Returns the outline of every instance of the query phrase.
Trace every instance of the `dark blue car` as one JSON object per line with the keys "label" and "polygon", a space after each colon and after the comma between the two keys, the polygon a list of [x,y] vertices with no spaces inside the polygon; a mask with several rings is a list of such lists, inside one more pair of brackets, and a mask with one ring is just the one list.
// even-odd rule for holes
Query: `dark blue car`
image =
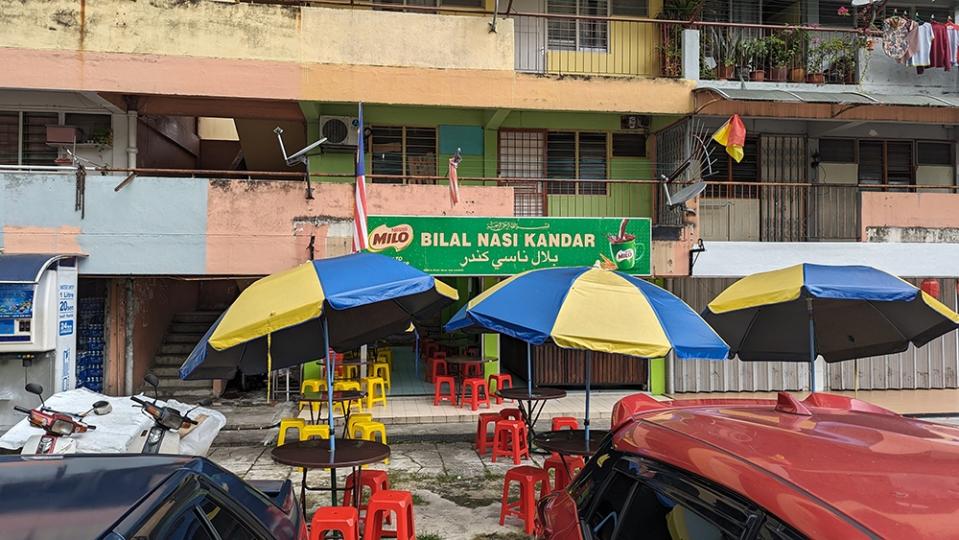
{"label": "dark blue car", "polygon": [[198,540],[307,539],[306,525],[290,481],[247,483],[204,458],[185,456],[109,455],[23,456],[0,456],[0,536],[5,540],[70,540],[95,539],[116,540]]}

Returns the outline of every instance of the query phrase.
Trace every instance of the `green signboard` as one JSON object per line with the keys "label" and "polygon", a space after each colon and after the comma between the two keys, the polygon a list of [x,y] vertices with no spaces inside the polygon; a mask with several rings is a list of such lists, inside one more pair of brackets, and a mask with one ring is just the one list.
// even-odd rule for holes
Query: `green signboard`
{"label": "green signboard", "polygon": [[510,275],[537,268],[598,265],[636,275],[649,275],[651,271],[651,221],[647,218],[584,218],[373,216],[368,217],[368,250],[394,257],[426,272],[436,275],[462,275],[483,276]]}

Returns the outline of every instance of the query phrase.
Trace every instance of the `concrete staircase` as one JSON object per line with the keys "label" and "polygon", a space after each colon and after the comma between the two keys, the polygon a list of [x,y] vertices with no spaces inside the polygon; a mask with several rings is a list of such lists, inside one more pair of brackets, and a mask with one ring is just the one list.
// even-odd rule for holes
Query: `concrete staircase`
{"label": "concrete staircase", "polygon": [[[176,314],[164,339],[155,357],[151,371],[160,379],[159,394],[162,399],[172,398],[185,402],[194,402],[213,395],[212,380],[184,381],[179,379],[178,370],[205,333],[221,314],[212,310]],[[142,388],[145,393],[153,392],[151,388]]]}

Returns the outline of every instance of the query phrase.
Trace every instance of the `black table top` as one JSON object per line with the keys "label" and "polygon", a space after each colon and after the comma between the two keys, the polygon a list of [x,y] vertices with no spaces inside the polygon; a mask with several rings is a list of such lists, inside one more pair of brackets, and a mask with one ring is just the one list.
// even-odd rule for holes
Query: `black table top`
{"label": "black table top", "polygon": [[585,430],[564,430],[543,432],[536,434],[533,441],[534,445],[543,450],[565,455],[593,456],[599,449],[603,440],[609,432],[605,430],[590,429],[588,445],[585,436]]}
{"label": "black table top", "polygon": [[567,394],[565,390],[553,388],[539,387],[533,387],[531,394],[526,387],[516,387],[514,388],[506,388],[500,391],[496,392],[499,396],[505,399],[528,401],[536,401],[558,399],[565,397]]}
{"label": "black table top", "polygon": [[[364,398],[367,395],[365,391],[347,390],[333,391],[333,402],[340,402],[351,401]],[[307,392],[295,397],[295,401],[310,402],[329,402],[328,393],[324,392]]]}
{"label": "black table top", "polygon": [[308,468],[344,468],[379,462],[390,456],[390,447],[378,442],[362,440],[336,438],[335,443],[335,451],[331,456],[330,449],[330,441],[325,439],[313,439],[305,441],[287,443],[272,450],[271,455],[276,462],[286,465]]}

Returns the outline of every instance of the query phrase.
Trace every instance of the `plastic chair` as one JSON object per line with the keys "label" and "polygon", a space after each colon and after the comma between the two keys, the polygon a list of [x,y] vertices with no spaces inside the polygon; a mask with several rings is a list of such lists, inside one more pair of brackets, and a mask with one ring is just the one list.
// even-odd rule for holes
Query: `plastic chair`
{"label": "plastic chair", "polygon": [[505,408],[500,410],[499,414],[500,414],[502,418],[512,420],[522,420],[523,418],[522,413],[520,409],[514,408]]}
{"label": "plastic chair", "polygon": [[[369,469],[371,470],[365,470],[360,473],[360,484],[359,488],[361,491],[360,498],[361,502],[360,506],[360,510],[367,510],[367,505],[362,502],[362,489],[369,488],[371,496],[378,492],[390,489],[389,477],[387,471]],[[342,502],[343,506],[347,506],[352,505],[353,491],[356,486],[356,473],[352,473],[347,476],[344,491]]]}
{"label": "plastic chair", "polygon": [[[380,442],[388,445],[385,425],[381,422],[373,421],[355,423],[350,433],[352,438],[372,441],[376,441],[376,435],[379,435]],[[382,461],[388,465],[390,461],[388,457]]]}
{"label": "plastic chair", "polygon": [[379,362],[379,361],[372,364],[371,369],[371,376],[375,377],[379,377],[383,379],[385,383],[386,389],[391,390],[391,367],[389,363],[385,362]]}
{"label": "plastic chair", "polygon": [[385,407],[387,404],[387,400],[386,387],[384,379],[380,377],[367,377],[361,380],[366,384],[367,389],[366,402],[366,407],[371,410],[376,403],[382,403]]}
{"label": "plastic chair", "polygon": [[[500,374],[491,374],[488,378],[488,387],[491,392],[497,393],[502,389],[507,387],[512,388],[513,386],[512,379],[510,374],[498,373]],[[496,404],[502,404],[504,399],[496,394],[495,399]]]}
{"label": "plastic chair", "polygon": [[463,373],[464,377],[473,377],[482,378],[484,374],[483,371],[483,362],[471,362],[464,365]]}
{"label": "plastic chair", "polygon": [[553,483],[552,491],[557,491],[565,489],[585,466],[585,461],[583,457],[579,456],[568,456],[562,457],[554,453],[545,460],[543,468],[547,475],[552,471]]}
{"label": "plastic chair", "polygon": [[325,424],[313,424],[304,426],[300,431],[299,441],[305,441],[314,438],[329,439],[330,435],[329,425]]}
{"label": "plastic chair", "polygon": [[279,429],[277,441],[277,446],[285,445],[286,433],[288,429],[297,429],[300,436],[302,438],[302,433],[306,425],[306,420],[298,418],[286,418],[281,419]]}
{"label": "plastic chair", "polygon": [[440,375],[440,368],[442,368],[442,375],[449,375],[448,366],[445,357],[445,353],[435,353],[438,354],[442,354],[442,356],[437,356],[435,355],[429,358],[428,363],[428,370],[430,374],[430,382],[435,382],[436,377]]}
{"label": "plastic chair", "polygon": [[579,429],[578,420],[573,417],[560,416],[556,417],[553,417],[551,427],[552,431],[558,431],[565,428],[573,430]]}
{"label": "plastic chair", "polygon": [[[535,514],[537,498],[535,492],[536,484],[540,484],[539,492],[542,499],[549,488],[549,477],[543,469],[531,466],[521,466],[510,469],[505,475],[499,524],[504,525],[506,517],[517,516],[523,521],[526,534],[533,534],[535,522]],[[509,499],[510,484],[516,481],[519,485],[519,500],[512,503]]]}
{"label": "plastic chair", "polygon": [[[454,406],[456,406],[457,402],[455,386],[455,379],[451,376],[439,376],[434,381],[434,406],[438,406],[444,400],[449,401]],[[447,394],[442,391],[444,383],[449,386],[449,393]]]}
{"label": "plastic chair", "polygon": [[352,433],[354,425],[361,422],[372,421],[374,420],[372,413],[358,412],[360,413],[352,413],[349,418],[347,424],[347,433]]}
{"label": "plastic chair", "polygon": [[478,410],[480,404],[482,404],[489,408],[491,407],[489,396],[489,392],[486,380],[479,378],[468,378],[463,381],[460,399],[460,406],[465,407],[468,399],[471,407],[472,412]]}
{"label": "plastic chair", "polygon": [[363,540],[380,540],[384,539],[383,522],[387,515],[393,514],[396,518],[396,532],[394,537],[392,533],[387,537],[399,540],[415,540],[413,501],[411,493],[407,491],[384,490],[376,493],[371,496],[368,503],[364,535]]}
{"label": "plastic chair", "polygon": [[495,423],[503,418],[497,413],[480,413],[478,417],[476,437],[475,440],[475,448],[480,455],[484,454],[493,447],[494,439],[489,432],[489,427],[491,423],[495,427]]}
{"label": "plastic chair", "polygon": [[523,457],[529,458],[528,436],[527,427],[522,421],[501,419],[495,423],[494,438],[494,444],[492,454],[492,460],[495,464],[497,457],[502,456],[512,456],[514,464],[518,465]]}
{"label": "plastic chair", "polygon": [[331,531],[339,532],[343,540],[359,540],[358,534],[359,526],[359,512],[355,507],[345,506],[319,507],[311,519],[309,540],[320,540],[325,538],[325,533]]}

